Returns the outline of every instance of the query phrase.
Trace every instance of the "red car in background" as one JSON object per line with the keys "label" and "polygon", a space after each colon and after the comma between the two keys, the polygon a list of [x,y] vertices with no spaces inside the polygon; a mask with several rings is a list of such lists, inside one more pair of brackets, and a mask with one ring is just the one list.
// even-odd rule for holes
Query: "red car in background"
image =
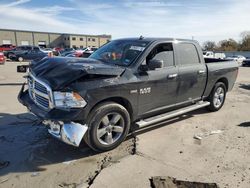
{"label": "red car in background", "polygon": [[5,62],[5,57],[3,52],[0,52],[0,64],[4,64]]}
{"label": "red car in background", "polygon": [[0,45],[0,51],[3,52],[1,51],[6,51],[11,50],[15,48],[16,47],[10,44],[2,44],[4,45]]}

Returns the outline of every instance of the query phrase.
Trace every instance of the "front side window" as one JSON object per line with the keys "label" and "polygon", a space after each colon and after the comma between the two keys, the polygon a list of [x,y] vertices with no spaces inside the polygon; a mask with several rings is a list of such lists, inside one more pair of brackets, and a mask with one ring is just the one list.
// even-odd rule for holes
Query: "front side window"
{"label": "front side window", "polygon": [[123,66],[127,66],[131,64],[134,60],[142,54],[148,45],[149,43],[148,41],[134,40],[115,40],[108,43],[97,50],[90,56],[90,58],[96,59],[109,64],[114,64]]}
{"label": "front side window", "polygon": [[174,55],[172,43],[164,43],[156,46],[149,54],[146,59],[146,63],[151,60],[159,60],[163,61],[163,67],[175,66],[174,65]]}

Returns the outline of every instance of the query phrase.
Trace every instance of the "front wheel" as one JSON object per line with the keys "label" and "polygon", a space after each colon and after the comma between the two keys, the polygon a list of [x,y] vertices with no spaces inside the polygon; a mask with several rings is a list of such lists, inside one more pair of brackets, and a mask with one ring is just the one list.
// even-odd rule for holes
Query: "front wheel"
{"label": "front wheel", "polygon": [[93,109],[89,117],[88,123],[89,127],[88,131],[84,138],[85,142],[93,149],[97,151],[107,151],[113,149],[123,142],[127,135],[129,131],[130,125],[130,117],[128,111],[121,105],[117,103],[111,102],[107,102],[100,105]]}
{"label": "front wheel", "polygon": [[208,109],[211,111],[218,111],[223,105],[225,101],[226,95],[226,87],[224,83],[220,82],[219,82],[217,83],[216,83],[209,97],[210,106],[209,104]]}

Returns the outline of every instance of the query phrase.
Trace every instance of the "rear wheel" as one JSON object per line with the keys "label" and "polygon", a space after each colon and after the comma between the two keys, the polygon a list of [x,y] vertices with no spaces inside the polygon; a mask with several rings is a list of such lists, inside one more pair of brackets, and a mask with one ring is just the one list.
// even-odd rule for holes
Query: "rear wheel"
{"label": "rear wheel", "polygon": [[9,59],[13,56],[15,55],[13,53],[9,53],[5,56]]}
{"label": "rear wheel", "polygon": [[88,131],[84,138],[85,142],[93,149],[97,151],[106,151],[111,150],[118,146],[119,144],[123,142],[127,135],[129,131],[130,125],[130,118],[129,114],[125,108],[121,105],[116,103],[111,102],[107,102],[97,106],[91,113],[89,117],[88,123],[89,127]]}
{"label": "rear wheel", "polygon": [[223,105],[225,101],[226,95],[226,87],[224,83],[220,82],[219,82],[217,83],[216,83],[209,97],[210,106],[209,104],[208,109],[211,111],[218,111]]}

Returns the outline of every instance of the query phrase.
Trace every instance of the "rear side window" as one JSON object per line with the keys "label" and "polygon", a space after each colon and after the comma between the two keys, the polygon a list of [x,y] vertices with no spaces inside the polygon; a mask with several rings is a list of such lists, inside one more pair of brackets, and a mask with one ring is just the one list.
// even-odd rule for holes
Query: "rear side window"
{"label": "rear side window", "polygon": [[181,65],[188,65],[195,64],[199,64],[200,62],[197,50],[195,46],[195,45],[187,43],[182,43],[178,44],[178,49],[177,47],[179,59]]}
{"label": "rear side window", "polygon": [[24,50],[31,50],[33,48],[29,46],[22,46],[21,49]]}
{"label": "rear side window", "polygon": [[174,66],[174,55],[172,43],[163,43],[158,45],[151,51],[147,57],[147,62],[152,59],[162,60],[163,62],[164,67]]}

